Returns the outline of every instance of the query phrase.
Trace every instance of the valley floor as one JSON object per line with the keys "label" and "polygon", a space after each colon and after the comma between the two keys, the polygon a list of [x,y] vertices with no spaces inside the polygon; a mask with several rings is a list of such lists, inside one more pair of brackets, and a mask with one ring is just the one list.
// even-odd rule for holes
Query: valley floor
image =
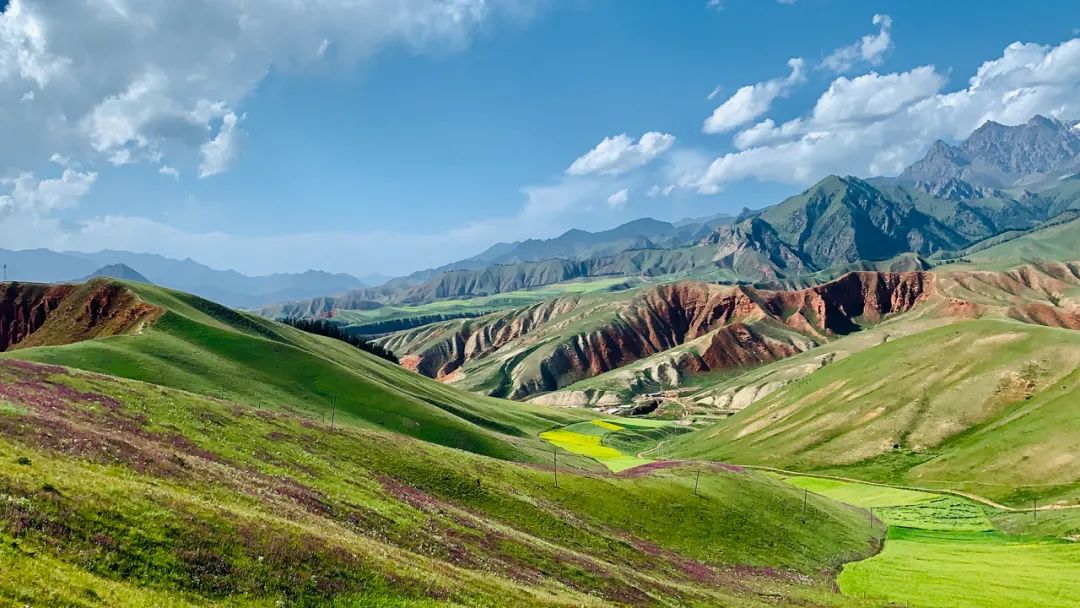
{"label": "valley floor", "polygon": [[[915,608],[1008,608],[1027,606],[1065,608],[1080,605],[1080,509],[1049,505],[1036,512],[1008,507],[975,495],[943,490],[929,491],[839,478],[795,473],[764,467],[765,474],[804,491],[804,500],[817,495],[869,510],[865,525],[869,532],[887,526],[886,541],[882,551],[871,558],[846,564],[836,580],[842,594],[868,601]],[[577,423],[541,436],[562,449],[598,460],[614,471],[633,476],[637,470],[655,470],[669,467],[700,471],[705,461],[654,461],[619,450],[628,445],[624,435],[635,434],[634,427],[671,428],[671,423],[614,419]],[[654,448],[643,452],[656,454],[660,435],[651,435]]]}
{"label": "valley floor", "polygon": [[[1004,511],[955,496],[814,477],[775,475],[790,484],[852,505],[868,508],[889,527],[883,552],[869,559],[846,565],[837,581],[844,594],[871,599],[879,599],[910,607],[1009,608],[1020,606],[1064,607],[1080,606],[1080,544],[1073,539],[1050,535],[1038,527],[1039,512]],[[994,523],[998,517],[1007,518],[1014,533],[1004,532]],[[1080,526],[1080,512],[1068,515],[1075,526]]]}

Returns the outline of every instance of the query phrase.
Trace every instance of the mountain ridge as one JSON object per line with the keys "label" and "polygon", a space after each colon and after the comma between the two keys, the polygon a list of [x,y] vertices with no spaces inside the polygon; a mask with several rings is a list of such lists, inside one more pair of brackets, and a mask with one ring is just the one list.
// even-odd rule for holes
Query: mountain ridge
{"label": "mountain ridge", "polygon": [[[264,308],[262,314],[305,314],[329,316],[337,309],[434,302],[441,299],[486,296],[510,290],[531,289],[569,280],[607,276],[669,277],[729,282],[787,281],[831,268],[871,261],[883,261],[910,254],[926,258],[949,257],[973,244],[1010,231],[1029,230],[1080,208],[1080,179],[1066,171],[1080,164],[1080,123],[1035,116],[1026,124],[1009,127],[988,121],[957,146],[938,141],[929,148],[925,156],[896,177],[863,178],[831,175],[775,205],[731,216],[672,224],[644,218],[598,234],[573,229],[554,239],[497,244],[479,256],[389,282],[377,290],[354,290],[337,297]],[[585,237],[602,239],[660,229],[671,230],[678,225],[693,228],[699,238],[676,247],[662,248],[663,238],[638,237],[605,242],[606,249],[574,249],[569,244]],[[1025,155],[1035,154],[1035,160],[1024,162]]]}
{"label": "mountain ridge", "polygon": [[24,250],[0,250],[0,263],[7,265],[7,279],[16,281],[54,283],[78,281],[94,274],[103,267],[122,265],[138,271],[145,281],[196,294],[231,306],[252,307],[288,300],[341,292],[364,285],[358,278],[345,274],[311,270],[300,273],[277,273],[253,277],[231,270],[218,270],[189,259],[179,260],[160,255],[107,249],[92,253],[71,251],[59,252],[41,248]]}

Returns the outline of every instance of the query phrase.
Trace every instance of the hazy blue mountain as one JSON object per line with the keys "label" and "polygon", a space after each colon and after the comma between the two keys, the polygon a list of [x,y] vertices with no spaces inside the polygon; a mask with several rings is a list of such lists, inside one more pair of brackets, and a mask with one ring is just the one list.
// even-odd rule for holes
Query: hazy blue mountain
{"label": "hazy blue mountain", "polygon": [[478,255],[429,271],[426,276],[442,271],[480,268],[494,264],[514,264],[524,262],[534,262],[552,259],[577,260],[609,256],[627,251],[649,249],[670,249],[689,245],[702,238],[719,226],[735,219],[725,213],[703,218],[686,219],[673,223],[647,218],[637,219],[608,230],[594,232],[572,229],[555,238],[547,239],[532,239],[510,243],[498,243]]}
{"label": "hazy blue mountain", "polygon": [[192,293],[233,307],[253,307],[282,301],[338,293],[367,286],[352,275],[312,271],[301,273],[282,273],[252,277],[230,270],[217,270],[189,259],[177,260],[158,255],[108,250],[93,253],[73,252],[56,252],[44,249],[13,251],[0,249],[0,265],[6,265],[7,278],[15,281],[51,283],[82,280],[104,267],[122,265],[135,270],[148,282]]}
{"label": "hazy blue mountain", "polygon": [[82,279],[85,280],[102,277],[146,283],[151,283],[148,279],[138,272],[125,264],[112,264],[98,269]]}

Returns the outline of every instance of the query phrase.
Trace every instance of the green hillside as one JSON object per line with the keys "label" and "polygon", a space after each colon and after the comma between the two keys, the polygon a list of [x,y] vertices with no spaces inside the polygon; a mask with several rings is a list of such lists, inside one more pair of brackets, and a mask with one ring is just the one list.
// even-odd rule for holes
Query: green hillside
{"label": "green hillside", "polygon": [[1080,462],[1073,456],[1080,447],[1080,429],[1075,422],[1075,395],[1080,386],[1080,332],[1009,321],[983,319],[950,324],[890,340],[856,352],[779,387],[735,415],[701,431],[672,440],[671,449],[676,454],[811,471],[829,471],[871,480],[968,490],[999,500],[1023,503],[1035,497],[1072,503],[1080,500]]}
{"label": "green hillside", "polygon": [[[137,283],[111,283],[161,311],[154,322],[134,334],[123,334],[62,345],[20,349],[1,356],[69,366],[271,408],[292,407],[326,419],[346,420],[397,432],[436,443],[503,458],[528,460],[541,443],[534,438],[535,433],[585,418],[584,414],[525,406],[510,410],[500,402],[446,387],[367,354],[343,342],[308,334],[284,325],[232,310],[188,294]],[[40,330],[47,333],[56,331],[49,322]],[[61,317],[56,326],[66,327]]]}
{"label": "green hillside", "polygon": [[972,267],[991,270],[1008,268],[1021,261],[1034,260],[1076,261],[1080,254],[1077,250],[1077,243],[1080,243],[1080,218],[1060,223],[1055,223],[1039,229],[1013,235],[1013,238],[999,239],[971,247],[963,256],[972,264],[955,264],[954,267]]}
{"label": "green hillside", "polygon": [[806,508],[800,491],[762,475],[733,468],[711,468],[702,472],[696,496],[691,471],[674,466],[619,475],[559,472],[557,487],[551,469],[501,461],[346,422],[332,431],[312,413],[268,409],[237,400],[211,398],[176,389],[8,359],[0,361],[0,555],[0,606],[435,606],[591,606],[628,605],[771,606],[778,602],[820,606],[863,605],[831,592],[831,576],[845,563],[870,556],[881,532],[867,529],[865,512],[812,496]]}

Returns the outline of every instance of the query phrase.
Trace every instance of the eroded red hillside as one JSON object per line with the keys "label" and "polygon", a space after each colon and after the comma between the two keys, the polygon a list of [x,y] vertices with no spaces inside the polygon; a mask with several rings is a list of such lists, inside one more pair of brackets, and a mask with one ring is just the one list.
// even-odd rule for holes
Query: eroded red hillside
{"label": "eroded red hillside", "polygon": [[49,285],[25,283],[0,283],[0,351],[38,346],[67,344],[84,340],[135,331],[146,322],[160,316],[161,310],[142,301],[132,291],[122,284],[107,280],[94,280],[81,285]]}
{"label": "eroded red hillside", "polygon": [[[459,322],[440,324],[392,336],[385,344],[414,363],[417,370],[429,376],[456,382],[471,374],[499,374],[501,378],[472,378],[478,384],[488,383],[492,393],[517,398],[557,389],[697,340],[692,351],[673,363],[678,373],[697,372],[759,364],[790,356],[820,342],[912,308],[932,291],[933,277],[925,273],[889,273],[857,272],[816,287],[795,291],[772,291],[687,281],[658,286],[621,301],[577,297],[561,298],[522,309]],[[462,369],[493,356],[500,361],[479,373]]]}

